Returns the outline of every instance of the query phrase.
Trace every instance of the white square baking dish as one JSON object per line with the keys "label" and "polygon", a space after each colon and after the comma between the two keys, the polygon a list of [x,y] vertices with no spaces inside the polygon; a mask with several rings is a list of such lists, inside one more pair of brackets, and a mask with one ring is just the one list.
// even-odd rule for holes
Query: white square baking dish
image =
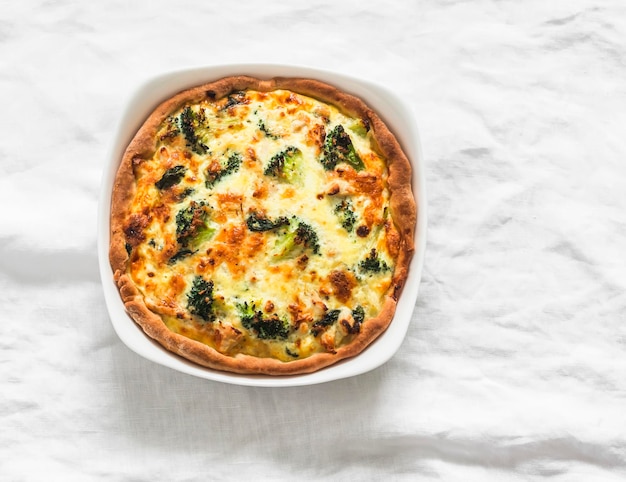
{"label": "white square baking dish", "polygon": [[[417,128],[412,111],[396,94],[384,87],[339,73],[299,66],[268,64],[238,64],[213,66],[164,74],[149,81],[138,88],[127,104],[118,124],[104,167],[98,218],[98,248],[99,264],[106,303],[113,326],[120,339],[133,351],[151,361],[184,373],[211,380],[239,385],[276,387],[299,386],[321,383],[353,376],[373,370],[388,361],[400,347],[409,326],[417,297],[423,263],[426,240],[426,199],[424,169]],[[388,329],[361,354],[313,373],[289,376],[242,375],[208,369],[187,361],[168,351],[143,333],[141,329],[126,313],[114,282],[108,258],[110,205],[113,182],[122,155],[137,130],[153,109],[163,100],[184,89],[231,75],[248,75],[260,78],[269,78],[277,76],[314,78],[332,85],[359,97],[378,113],[395,135],[412,164],[412,186],[418,209],[418,215],[415,238],[416,250],[410,266],[408,278],[398,303],[394,318]]]}

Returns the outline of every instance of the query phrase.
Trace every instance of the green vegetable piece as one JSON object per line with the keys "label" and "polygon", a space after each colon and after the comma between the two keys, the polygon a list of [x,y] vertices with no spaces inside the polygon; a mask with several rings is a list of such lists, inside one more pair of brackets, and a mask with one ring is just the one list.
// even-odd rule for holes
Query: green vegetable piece
{"label": "green vegetable piece", "polygon": [[176,232],[178,244],[185,249],[196,249],[211,238],[215,233],[216,229],[210,222],[209,214],[210,210],[209,206],[202,202],[191,201],[188,207],[180,210],[176,217],[176,223],[177,227]]}
{"label": "green vegetable piece", "polygon": [[355,121],[349,126],[349,129],[360,137],[366,137],[367,133],[369,129],[369,123],[370,122],[359,119]]}
{"label": "green vegetable piece", "polygon": [[339,308],[334,310],[327,311],[322,319],[315,322],[313,326],[320,326],[327,327],[337,322],[340,312]]}
{"label": "green vegetable piece", "polygon": [[208,151],[208,147],[205,143],[206,137],[208,137],[208,125],[205,112],[202,108],[196,112],[190,108],[192,107],[186,106],[183,110],[180,116],[180,128],[185,138],[187,147],[197,154],[206,154]]}
{"label": "green vegetable piece", "polygon": [[349,200],[344,199],[335,206],[334,212],[338,217],[342,226],[346,231],[351,232],[354,230],[354,226],[356,222],[356,216],[352,204]]}
{"label": "green vegetable piece", "polygon": [[352,312],[352,316],[355,322],[359,324],[363,323],[365,316],[364,308],[360,305],[358,305]]}
{"label": "green vegetable piece", "polygon": [[240,167],[242,162],[242,158],[241,154],[237,153],[232,153],[228,158],[225,164],[223,164],[221,169],[217,171],[208,171],[206,175],[206,181],[205,183],[207,188],[212,188],[222,179],[228,175],[238,171]]}
{"label": "green vegetable piece", "polygon": [[339,308],[334,310],[331,310],[326,312],[322,319],[315,322],[312,327],[311,332],[314,336],[318,336],[321,331],[337,322],[340,312]]}
{"label": "green vegetable piece", "polygon": [[291,146],[273,156],[264,171],[264,174],[268,176],[272,176],[290,183],[295,183],[300,181],[302,170],[302,152],[296,147]]}
{"label": "green vegetable piece", "polygon": [[339,124],[326,136],[322,156],[320,161],[326,170],[331,170],[335,169],[336,165],[340,163],[346,163],[358,171],[362,170],[365,166],[355,149],[348,133],[344,130],[343,126]]}
{"label": "green vegetable piece", "polygon": [[256,232],[260,232],[269,231],[289,224],[289,219],[285,217],[280,217],[273,221],[266,217],[260,215],[255,212],[251,212],[246,219],[246,223],[250,231]]}
{"label": "green vegetable piece", "polygon": [[308,249],[315,254],[319,254],[320,248],[317,234],[312,227],[295,216],[293,216],[283,230],[278,232],[278,238],[272,252],[274,259],[279,260],[290,258],[300,254],[303,250]]}
{"label": "green vegetable piece", "polygon": [[160,136],[160,141],[166,141],[172,139],[176,137],[180,134],[180,130],[178,124],[178,118],[169,116],[165,122],[165,126]]}
{"label": "green vegetable piece", "polygon": [[179,183],[183,179],[187,169],[185,166],[180,165],[169,169],[164,173],[160,180],[155,183],[155,186],[160,190],[167,189]]}
{"label": "green vegetable piece", "polygon": [[237,305],[241,321],[244,328],[253,333],[259,338],[264,339],[286,339],[289,334],[289,326],[287,322],[281,319],[275,314],[268,317],[264,317],[263,312],[256,309],[255,303],[245,302]]}
{"label": "green vegetable piece", "polygon": [[387,265],[385,261],[380,259],[376,249],[372,249],[367,257],[359,263],[359,268],[364,272],[374,273],[378,273],[383,272],[389,270],[389,266]]}
{"label": "green vegetable piece", "polygon": [[172,265],[176,263],[178,261],[182,259],[195,253],[196,252],[189,249],[180,249],[177,253],[172,256],[168,261],[168,264]]}
{"label": "green vegetable piece", "polygon": [[277,135],[272,133],[267,127],[262,119],[261,118],[258,122],[258,126],[260,131],[267,137],[271,139],[276,140],[280,138],[281,137]]}
{"label": "green vegetable piece", "polygon": [[200,276],[195,276],[191,289],[187,295],[187,308],[191,314],[199,317],[205,321],[210,322],[215,321],[216,315],[215,315],[213,303],[214,303],[213,293],[214,287],[213,281],[207,281]]}
{"label": "green vegetable piece", "polygon": [[359,304],[352,312],[352,317],[354,321],[352,325],[350,324],[348,320],[342,320],[341,324],[348,334],[354,335],[359,333],[361,329],[361,325],[363,322],[365,317],[365,313],[363,307]]}

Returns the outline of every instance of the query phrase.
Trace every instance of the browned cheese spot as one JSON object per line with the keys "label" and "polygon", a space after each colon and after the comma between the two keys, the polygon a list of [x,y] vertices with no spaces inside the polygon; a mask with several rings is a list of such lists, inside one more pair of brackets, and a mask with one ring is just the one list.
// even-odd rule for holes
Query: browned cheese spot
{"label": "browned cheese spot", "polygon": [[366,225],[362,225],[357,228],[356,232],[359,237],[366,237],[368,236],[370,232],[370,228]]}
{"label": "browned cheese spot", "polygon": [[131,215],[128,220],[124,229],[127,244],[128,242],[133,248],[137,246],[146,239],[144,232],[150,221],[149,215],[136,213]]}
{"label": "browned cheese spot", "polygon": [[333,293],[336,298],[343,303],[345,303],[350,299],[352,290],[357,285],[356,280],[353,274],[345,271],[335,270],[330,273],[329,278],[333,289]]}
{"label": "browned cheese spot", "polygon": [[401,241],[400,236],[398,232],[390,221],[385,221],[386,243],[389,254],[394,258],[398,255],[400,249],[400,245]]}
{"label": "browned cheese spot", "polygon": [[319,155],[323,147],[326,133],[323,124],[316,124],[307,131],[306,137],[306,141],[307,145],[314,146],[316,149],[316,154]]}

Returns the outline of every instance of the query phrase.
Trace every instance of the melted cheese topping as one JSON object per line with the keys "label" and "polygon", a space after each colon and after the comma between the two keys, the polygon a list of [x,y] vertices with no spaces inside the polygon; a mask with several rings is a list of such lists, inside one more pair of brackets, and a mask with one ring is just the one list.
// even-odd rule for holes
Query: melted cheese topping
{"label": "melted cheese topping", "polygon": [[[331,352],[357,335],[362,324],[379,313],[393,275],[398,235],[388,214],[387,164],[378,151],[366,126],[358,119],[349,118],[331,105],[288,91],[259,92],[245,91],[220,100],[184,106],[161,125],[154,157],[134,164],[137,189],[125,230],[130,258],[129,273],[151,310],[160,315],[170,330],[206,344],[227,355],[243,354],[289,361],[325,351]],[[340,157],[329,163],[334,149],[352,150],[357,157]],[[332,141],[339,125],[344,137],[339,141]]]}

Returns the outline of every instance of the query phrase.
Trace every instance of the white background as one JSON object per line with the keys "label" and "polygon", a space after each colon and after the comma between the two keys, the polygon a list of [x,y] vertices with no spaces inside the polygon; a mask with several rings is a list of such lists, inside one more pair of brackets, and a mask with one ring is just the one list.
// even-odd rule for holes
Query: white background
{"label": "white background", "polygon": [[[21,2],[0,1],[0,476],[4,480],[181,480],[479,480],[619,481],[626,475],[626,7],[622,1],[350,1],[91,2],[30,0]],[[192,377],[148,362],[126,348],[115,334],[106,311],[97,263],[96,222],[101,176],[118,119],[135,88],[157,74],[184,68],[243,62],[290,63],[338,71],[384,85],[406,99],[417,117],[426,164],[429,208],[428,247],[420,292],[407,337],[397,354],[381,368],[350,379],[307,387],[273,389],[228,385]]]}

